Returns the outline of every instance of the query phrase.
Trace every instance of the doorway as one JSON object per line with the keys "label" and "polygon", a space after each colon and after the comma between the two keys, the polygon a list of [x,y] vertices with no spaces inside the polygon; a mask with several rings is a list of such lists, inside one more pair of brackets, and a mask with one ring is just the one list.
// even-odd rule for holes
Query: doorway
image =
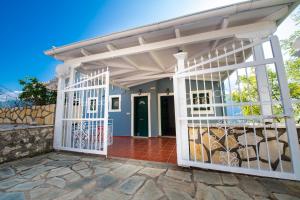
{"label": "doorway", "polygon": [[159,94],[158,97],[158,101],[159,113],[158,111],[159,117],[159,130],[160,136],[165,136],[174,137],[176,136],[175,119],[174,97],[173,95],[174,94]]}
{"label": "doorway", "polygon": [[150,110],[149,108],[150,104],[149,95],[133,95],[132,98],[132,111],[133,115],[132,120],[132,136],[143,137],[147,137],[149,136],[150,128]]}

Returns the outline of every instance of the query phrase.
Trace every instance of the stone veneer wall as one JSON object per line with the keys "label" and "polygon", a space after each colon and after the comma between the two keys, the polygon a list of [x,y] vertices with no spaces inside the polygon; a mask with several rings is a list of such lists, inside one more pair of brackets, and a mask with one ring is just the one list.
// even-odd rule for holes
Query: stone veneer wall
{"label": "stone veneer wall", "polygon": [[[269,147],[269,154],[271,162],[271,166],[272,170],[280,170],[279,157],[281,157],[283,171],[288,172],[292,171],[290,152],[286,130],[285,128],[277,128],[279,144],[277,143],[276,136],[276,130],[271,127],[265,129],[261,127],[252,128],[248,127],[244,128],[232,127],[227,127],[227,139],[225,135],[225,127],[210,127],[209,132],[207,128],[193,128],[189,127],[189,134],[190,160],[225,165],[227,165],[228,158],[227,149],[229,152],[230,166],[243,167],[248,168],[248,160],[249,162],[249,168],[257,169],[258,161],[261,169],[269,170],[267,147]],[[300,128],[297,128],[298,138],[300,138]],[[209,150],[209,146],[211,146],[211,153]]]}
{"label": "stone veneer wall", "polygon": [[53,136],[54,134],[52,125],[35,126],[24,128],[17,128],[9,130],[0,130],[0,163],[14,160],[20,158],[28,156],[32,156],[43,153],[49,152],[53,150]]}
{"label": "stone veneer wall", "polygon": [[54,123],[55,108],[55,104],[50,104],[52,105],[33,106],[29,107],[23,107],[5,108],[1,108],[0,111],[0,124],[27,124],[48,125],[53,125]]}

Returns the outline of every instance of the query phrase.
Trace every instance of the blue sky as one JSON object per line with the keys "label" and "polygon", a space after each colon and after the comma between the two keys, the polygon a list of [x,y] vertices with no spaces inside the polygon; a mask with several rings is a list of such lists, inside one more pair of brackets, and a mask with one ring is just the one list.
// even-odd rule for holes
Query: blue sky
{"label": "blue sky", "polygon": [[[59,46],[80,40],[151,23],[183,15],[233,3],[240,2],[240,0],[220,0],[216,1],[198,0],[136,0],[128,0],[124,1],[120,0],[51,0],[46,1],[30,0],[23,1],[17,0],[2,0],[0,3],[0,21],[1,29],[0,34],[1,46],[0,50],[1,60],[1,72],[0,86],[4,86],[12,90],[20,90],[18,80],[28,76],[33,76],[38,77],[41,81],[46,81],[54,77],[55,66],[58,62],[52,58],[44,55],[43,51],[48,49],[52,46]],[[291,19],[287,19],[279,28],[278,35],[282,39],[288,36],[295,28]]]}

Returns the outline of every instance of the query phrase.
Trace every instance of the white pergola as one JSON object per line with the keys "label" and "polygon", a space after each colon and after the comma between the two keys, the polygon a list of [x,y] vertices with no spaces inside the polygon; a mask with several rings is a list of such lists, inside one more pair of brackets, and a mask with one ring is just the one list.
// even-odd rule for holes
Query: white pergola
{"label": "white pergola", "polygon": [[284,18],[298,5],[299,1],[293,0],[260,0],[241,3],[197,13],[161,22],[104,36],[91,39],[59,47],[55,47],[49,50],[45,51],[46,55],[52,56],[64,63],[57,71],[61,73],[71,74],[71,71],[75,69],[83,73],[89,73],[95,70],[109,68],[111,83],[119,87],[127,88],[152,81],[173,76],[175,71],[176,61],[173,55],[180,51],[184,51],[188,53],[188,60],[192,61],[206,55],[211,51],[217,49],[221,49],[239,38],[250,39],[263,37],[273,33]]}
{"label": "white pergola", "polygon": [[[260,0],[240,3],[220,8],[197,13],[158,23],[79,42],[49,50],[44,53],[64,62],[57,67],[58,87],[54,147],[56,149],[66,150],[107,155],[109,84],[128,89],[135,86],[163,78],[173,78],[173,85],[176,128],[176,137],[178,165],[183,166],[192,166],[210,169],[274,177],[300,180],[299,157],[300,153],[292,106],[278,37],[271,35],[276,31],[277,27],[294,8],[299,4],[300,0]],[[245,125],[253,123],[253,133],[256,138],[255,123],[263,126],[269,165],[268,169],[261,169],[258,147],[256,142],[256,153],[258,168],[251,167],[248,154],[248,167],[241,167],[237,165],[231,165],[230,151],[235,148],[228,147],[228,141],[231,133],[227,132],[227,127],[236,125],[244,127],[245,145],[240,145],[239,148],[247,148],[247,133]],[[209,128],[215,128],[216,120],[220,128],[225,127],[220,139],[224,138],[227,142],[221,153],[227,153],[227,161],[220,163],[205,163],[202,154],[202,162],[191,158],[190,149],[190,141],[192,137],[195,143],[195,132],[191,138],[189,128],[194,131],[201,126],[206,119],[205,125],[208,129],[207,137],[211,139]],[[246,75],[248,68],[254,72],[257,85],[257,96],[254,100],[246,100],[246,102],[233,102],[229,78],[235,73],[238,90],[240,77],[238,70],[244,69]],[[280,150],[268,147],[269,139],[266,129],[269,123],[275,126],[275,133],[276,141],[272,139],[279,146],[279,133],[277,129],[276,118],[281,118],[285,123],[293,170],[283,170]],[[257,105],[261,109],[259,114],[243,115],[227,115],[224,109],[232,105],[249,106]],[[269,64],[274,66],[280,89],[280,100],[273,101],[267,68]],[[270,153],[278,153],[281,167],[280,171],[274,171],[271,165]],[[198,96],[201,89],[207,99],[207,89],[212,89],[210,100],[201,104]],[[214,114],[193,114],[203,106],[214,108]],[[220,85],[228,79],[230,102],[223,99],[226,95],[226,91]],[[270,44],[271,58],[267,58],[263,47],[265,43]],[[277,114],[273,111],[274,104],[283,106],[283,113]],[[88,75],[84,79],[76,80],[75,71]],[[223,108],[223,114],[216,114],[216,106]],[[221,101],[217,102],[215,96],[216,91],[220,92]],[[219,82],[219,90],[214,89],[214,82]],[[199,80],[203,81],[203,88],[198,87]],[[212,88],[207,88],[205,84],[209,80]],[[213,145],[208,144],[209,154]],[[197,97],[192,96],[196,90]],[[194,145],[194,156],[197,149]],[[203,155],[203,141],[201,143]]]}

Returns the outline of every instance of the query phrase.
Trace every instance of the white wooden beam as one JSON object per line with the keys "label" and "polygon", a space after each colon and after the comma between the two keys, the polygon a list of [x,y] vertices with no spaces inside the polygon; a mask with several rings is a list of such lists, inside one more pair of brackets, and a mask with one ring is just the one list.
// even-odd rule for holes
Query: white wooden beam
{"label": "white wooden beam", "polygon": [[136,68],[126,63],[122,64],[124,63],[120,63],[112,61],[105,60],[101,60],[101,62],[102,62],[107,66],[114,68],[130,69],[136,70]]}
{"label": "white wooden beam", "polygon": [[129,83],[125,83],[124,85],[129,88],[132,87],[147,83],[161,79],[162,78],[158,78],[150,80],[138,81],[134,81]]}
{"label": "white wooden beam", "polygon": [[118,82],[120,80],[125,77],[125,78],[132,77],[140,76],[145,75],[143,76],[148,75],[152,75],[158,73],[156,72],[151,72],[135,71],[130,71],[132,72],[127,72],[122,74],[116,75],[114,75],[116,76],[112,79]]}
{"label": "white wooden beam", "polygon": [[110,82],[111,85],[127,90],[129,90],[129,87],[125,86],[126,85],[121,85],[112,80]]}
{"label": "white wooden beam", "polygon": [[[133,66],[137,69],[139,69],[139,66],[131,59],[126,56],[121,56],[123,60],[124,60],[128,63]],[[112,52],[118,50],[116,47],[111,44],[107,44],[106,46],[108,50]]]}
{"label": "white wooden beam", "polygon": [[[160,68],[161,68],[164,72],[165,68],[162,63],[160,59],[157,54],[153,51],[149,51],[149,53],[151,57]],[[147,43],[144,39],[144,38],[140,36],[138,39],[140,44],[141,45],[145,45]]]}
{"label": "white wooden beam", "polygon": [[[81,48],[80,51],[83,56],[89,56],[93,54],[91,53],[90,52],[83,48]],[[89,63],[97,66],[101,66],[102,65],[106,67],[107,65],[102,61],[100,61],[100,63],[95,62],[91,62]]]}
{"label": "white wooden beam", "polygon": [[[130,65],[122,64],[101,60],[101,62],[104,66],[99,68],[106,68],[108,66],[114,68],[126,68],[127,70],[121,72],[123,73],[111,73],[110,76],[113,77],[115,75],[119,75],[124,73],[125,72],[131,72],[131,71],[136,69],[136,68]],[[138,66],[140,67],[139,69],[143,71],[153,71],[152,68],[154,67],[150,67]],[[81,51],[81,53],[85,56],[93,55],[91,53],[86,50],[87,49],[82,48]],[[110,44],[106,47],[111,51],[116,50],[116,48]],[[88,62],[91,64],[96,65],[95,69],[96,68],[101,64],[94,62]],[[158,72],[160,72],[160,70],[155,70]],[[152,69],[149,69],[150,68]],[[130,69],[132,70],[129,70]]]}
{"label": "white wooden beam", "polygon": [[114,70],[110,72],[110,77],[113,78],[119,75],[122,75],[129,72],[132,72],[134,70],[122,69],[124,70],[121,69],[119,70]]}
{"label": "white wooden beam", "polygon": [[[220,24],[220,29],[224,29],[228,27],[229,23],[229,22],[228,18],[224,18],[222,21],[221,26]],[[217,41],[216,39],[212,45],[211,49],[215,49],[220,41],[220,39],[217,39]]]}
{"label": "white wooden beam", "polygon": [[88,56],[92,54],[86,50],[87,49],[81,48],[80,51],[84,56]]}
{"label": "white wooden beam", "polygon": [[195,34],[178,38],[170,39],[162,41],[146,44],[142,46],[140,45],[107,52],[95,54],[89,56],[72,59],[66,62],[69,63],[78,62],[82,63],[100,60],[106,59],[114,57],[119,57],[137,54],[146,52],[151,51],[164,49],[184,45],[191,44],[197,42],[210,41],[210,40],[226,38],[232,37],[238,34],[243,34],[251,32],[268,31],[272,34],[276,29],[276,24],[273,22],[266,21],[262,22],[259,22],[251,24],[233,27],[228,28],[220,30],[216,30],[202,33]]}
{"label": "white wooden beam", "polygon": [[[181,37],[181,33],[179,28],[175,28],[175,34],[176,38],[180,38]],[[183,45],[179,47],[180,50],[185,51],[186,51],[185,47]]]}
{"label": "white wooden beam", "polygon": [[144,75],[134,76],[126,78],[119,79],[118,82],[134,81],[137,80],[146,80],[159,78],[160,79],[169,77],[173,77],[174,73],[166,73],[164,74],[147,75]]}
{"label": "white wooden beam", "polygon": [[180,38],[181,37],[180,30],[181,29],[177,28],[175,30],[175,34],[176,38]]}

